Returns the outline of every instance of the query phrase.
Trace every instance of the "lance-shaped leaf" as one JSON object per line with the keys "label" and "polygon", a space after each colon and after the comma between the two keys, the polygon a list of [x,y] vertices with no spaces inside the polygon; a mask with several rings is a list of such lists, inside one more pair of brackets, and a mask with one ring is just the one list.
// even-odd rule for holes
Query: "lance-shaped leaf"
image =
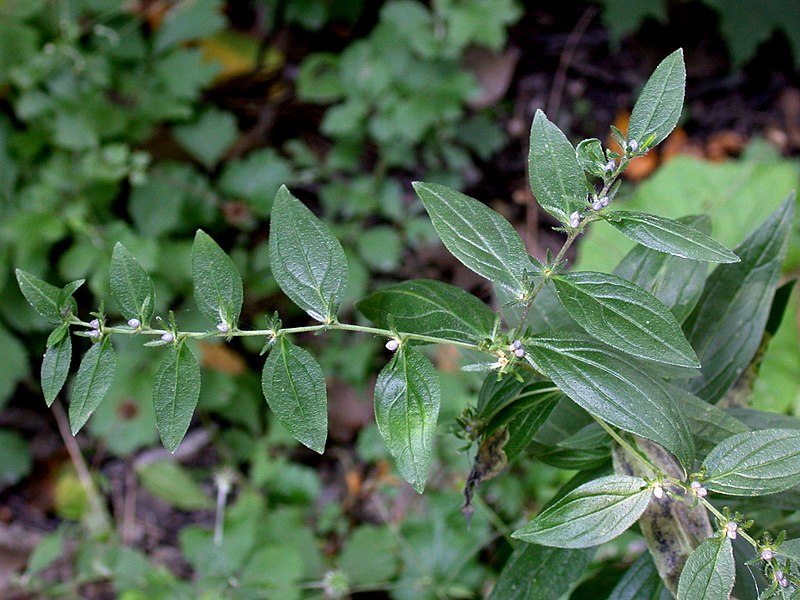
{"label": "lance-shaped leaf", "polygon": [[537,110],[531,127],[528,166],[531,189],[539,205],[563,224],[569,223],[569,215],[574,211],[584,207],[587,194],[587,188],[584,172],[578,162],[575,149],[560,129],[548,119],[541,110]]}
{"label": "lance-shaped leaf", "polygon": [[683,600],[728,600],[735,581],[735,567],[731,541],[726,537],[712,537],[704,540],[689,557],[681,575],[678,588],[678,599]]}
{"label": "lance-shaped leaf", "polygon": [[156,424],[163,444],[171,453],[176,450],[188,430],[200,394],[201,376],[199,363],[184,342],[171,346],[154,379],[153,392],[153,402],[156,418]]}
{"label": "lance-shaped leaf", "polygon": [[617,537],[630,527],[646,509],[653,493],[643,478],[619,475],[611,475],[588,482],[571,491],[545,509],[533,520],[513,533],[512,537],[531,543],[564,548],[584,548],[599,545]]}
{"label": "lance-shaped leaf", "polygon": [[269,249],[273,275],[283,292],[314,319],[323,322],[333,321],[344,296],[348,274],[346,257],[340,243],[314,214],[290,193],[283,185],[276,195],[271,214]]}
{"label": "lance-shaped leaf", "polygon": [[59,301],[60,289],[40,279],[35,276],[20,269],[15,269],[16,276],[20,290],[30,305],[43,317],[51,324],[58,324],[62,322],[64,317],[59,308]]}
{"label": "lance-shaped leaf", "polygon": [[197,230],[191,252],[194,292],[195,300],[201,313],[214,324],[224,323],[231,328],[237,324],[243,301],[243,290],[241,277],[235,265],[228,255],[217,245],[215,241],[202,230]]}
{"label": "lance-shaped leaf", "polygon": [[769,315],[782,262],[786,253],[794,212],[795,199],[792,193],[766,221],[734,250],[742,262],[718,266],[709,277],[700,300],[684,325],[685,336],[696,350],[702,364],[701,375],[688,382],[688,389],[705,400],[716,403],[735,382],[753,358],[759,346]]}
{"label": "lance-shaped leaf", "polygon": [[101,342],[94,344],[84,356],[77,372],[71,394],[69,410],[69,418],[72,435],[77,434],[103,399],[112,383],[116,365],[116,360],[110,338],[106,337]]}
{"label": "lance-shaped leaf", "polygon": [[703,462],[706,469],[704,485],[710,490],[729,495],[744,496],[756,496],[780,492],[800,484],[800,430],[792,429],[768,429],[734,435],[724,440],[711,451]]}
{"label": "lance-shaped leaf", "polygon": [[734,253],[712,238],[692,227],[678,221],[646,213],[630,211],[615,211],[605,214],[606,220],[616,229],[631,239],[646,247],[682,258],[714,263],[733,263],[740,261]]}
{"label": "lance-shaped leaf", "polygon": [[149,323],[155,309],[155,287],[148,273],[144,270],[136,259],[121,243],[117,242],[114,246],[110,268],[110,286],[112,296],[117,304],[121,314],[128,320],[137,319],[143,324]]}
{"label": "lance-shaped leaf", "polygon": [[59,340],[47,347],[41,367],[41,384],[47,407],[51,406],[56,397],[63,387],[69,373],[72,353],[72,344],[68,329],[64,327],[66,334],[61,336]]}
{"label": "lance-shaped leaf", "polygon": [[623,352],[652,361],[685,367],[700,367],[699,362],[673,314],[655,297],[633,284],[617,276],[595,272],[573,272],[554,277],[553,281],[560,300],[570,314],[589,334]]}
{"label": "lance-shaped leaf", "polygon": [[284,336],[280,336],[273,347],[265,363],[262,373],[262,390],[269,405],[278,420],[294,438],[320,454],[324,452],[327,435],[327,400],[324,373],[314,357],[307,351],[293,344]]}
{"label": "lance-shaped leaf", "polygon": [[678,49],[663,60],[654,71],[641,93],[632,111],[627,134],[629,140],[636,140],[640,146],[652,137],[651,147],[663,141],[676,126],[683,106],[686,73],[682,49]]}
{"label": "lance-shaped leaf", "polygon": [[522,240],[511,224],[499,214],[477,200],[442,185],[416,182],[412,185],[431,218],[432,223],[443,243],[456,258],[470,269],[493,282],[504,287],[518,300],[525,294],[527,287],[526,273],[533,271],[533,265]]}
{"label": "lance-shaped leaf", "polygon": [[670,391],[672,396],[688,423],[695,440],[696,450],[701,455],[706,453],[719,443],[733,435],[747,432],[751,429],[744,423],[727,412],[709,403],[678,387],[671,386]]}
{"label": "lance-shaped leaf", "polygon": [[427,358],[412,348],[403,346],[380,372],[376,382],[374,395],[375,405],[375,418],[378,429],[402,476],[417,492],[422,492],[433,457],[433,440],[441,401],[438,377],[432,364]]}
{"label": "lance-shaped leaf", "polygon": [[671,386],[610,348],[595,341],[568,334],[553,334],[548,336],[533,336],[525,341],[528,358],[535,368],[553,381],[567,396],[590,413],[617,427],[654,441],[673,453],[685,467],[691,466],[694,456],[694,448],[689,427],[671,395]]}
{"label": "lance-shaped leaf", "polygon": [[607,600],[672,600],[673,596],[666,588],[663,583],[650,553],[645,551],[625,572],[609,596]]}
{"label": "lance-shaped leaf", "polygon": [[496,318],[490,308],[478,298],[456,287],[439,281],[421,279],[407,281],[382,288],[357,303],[357,308],[369,319],[382,328],[396,328],[401,331],[426,335],[470,343],[476,343],[491,335]]}

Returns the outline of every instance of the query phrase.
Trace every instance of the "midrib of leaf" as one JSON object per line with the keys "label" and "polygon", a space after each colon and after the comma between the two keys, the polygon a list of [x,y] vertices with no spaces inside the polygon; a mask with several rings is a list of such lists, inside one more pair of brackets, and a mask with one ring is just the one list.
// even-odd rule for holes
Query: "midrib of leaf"
{"label": "midrib of leaf", "polygon": [[[105,344],[108,342],[104,340],[95,360],[93,362],[91,373],[91,377],[88,384],[85,388],[81,395],[82,396],[79,400],[78,406],[79,412],[78,416],[81,421],[83,419],[86,402],[91,391],[94,385],[95,377],[100,365],[101,358],[105,349]],[[73,435],[77,432],[73,431]]]}
{"label": "midrib of leaf", "polygon": [[177,403],[180,360],[180,354],[183,349],[179,348],[175,353],[175,359],[174,372],[175,376],[173,384],[170,391],[172,396],[170,404],[170,433],[175,433],[171,430],[174,428]]}
{"label": "midrib of leaf", "polygon": [[[679,61],[673,59],[672,63],[667,74],[664,78],[655,104],[656,107],[661,101],[667,88],[667,85],[670,80],[673,71],[678,62]],[[653,126],[653,120],[656,114],[657,110],[652,110],[647,122],[647,123],[642,132],[646,136],[648,132]]]}
{"label": "midrib of leaf", "polygon": [[[292,395],[299,410],[302,419],[306,426],[309,426],[309,421],[304,410],[302,403],[289,367],[288,362],[289,353],[287,351],[283,341],[281,342],[281,353],[280,357],[284,367],[292,391]],[[300,361],[297,361],[303,369],[306,375],[308,375],[308,371]]]}
{"label": "midrib of leaf", "polygon": [[[755,478],[746,474],[754,469],[763,469],[776,463],[780,463],[787,459],[793,458],[800,455],[800,448],[796,452],[786,455],[780,457],[776,457],[765,462],[761,462],[757,465],[746,466],[742,466],[740,470],[733,468],[727,471],[714,475],[714,480],[723,477],[734,475],[750,479]],[[740,459],[740,466],[752,457],[760,452],[764,449],[763,445],[753,450]],[[792,477],[790,475],[780,475],[778,478]],[[757,479],[764,479],[760,475]],[[740,486],[730,486],[733,487],[742,487]]]}
{"label": "midrib of leaf", "polygon": [[412,403],[416,405],[418,413],[423,416],[420,423],[420,432],[423,438],[425,426],[424,411],[421,402],[412,398],[409,383],[409,362],[408,357],[404,355],[402,358],[403,365],[404,389],[403,393],[406,397],[406,408],[405,413],[407,445],[412,459],[412,463],[417,480],[420,475],[418,465],[417,456],[412,441],[410,415],[411,411],[407,409]]}
{"label": "midrib of leaf", "polygon": [[[545,139],[544,147],[550,158],[550,162],[554,164],[557,163],[556,158],[555,150],[552,144],[551,145],[552,139],[549,131],[547,131],[543,121],[541,127],[541,129]],[[556,168],[551,171],[555,173],[561,193],[562,199],[574,199],[569,196],[565,183],[565,180],[562,176],[560,168]],[[559,210],[559,212],[565,212],[560,210]]]}
{"label": "midrib of leaf", "polygon": [[58,306],[57,302],[40,290],[39,287],[30,283],[30,279],[25,274],[24,276],[29,288],[40,298],[53,308],[55,313],[57,314],[59,313]]}
{"label": "midrib of leaf", "polygon": [[[321,316],[325,318],[329,317],[330,306],[324,297],[321,290],[322,282],[318,280],[315,272],[311,266],[305,244],[301,240],[296,227],[291,227],[294,236],[298,247],[300,248],[304,263],[311,279],[315,285],[310,285],[301,281],[295,274],[289,271],[294,279],[307,287],[309,287],[316,293],[320,300],[325,314]],[[330,253],[327,253],[327,266],[326,273],[330,271],[331,263]]]}

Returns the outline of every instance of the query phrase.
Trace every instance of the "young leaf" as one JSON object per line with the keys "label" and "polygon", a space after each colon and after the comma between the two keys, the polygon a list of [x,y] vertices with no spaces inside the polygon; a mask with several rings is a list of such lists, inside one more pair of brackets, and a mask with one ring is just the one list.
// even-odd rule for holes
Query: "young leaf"
{"label": "young leaf", "polygon": [[695,229],[678,221],[646,213],[631,211],[615,211],[605,214],[605,219],[615,228],[626,236],[640,244],[658,251],[683,258],[714,263],[735,263],[740,261],[736,255],[714,239]]}
{"label": "young leaf", "polygon": [[706,468],[705,481],[704,485],[710,490],[729,495],[744,496],[754,496],[777,493],[800,484],[800,430],[790,429],[767,429],[734,435],[724,440],[709,453],[703,463]]}
{"label": "young leaf", "polygon": [[191,252],[194,292],[195,300],[201,313],[210,321],[215,324],[223,323],[232,328],[237,324],[243,300],[243,289],[241,277],[234,263],[215,241],[202,230],[197,230]]}
{"label": "young leaf", "polygon": [[628,140],[635,140],[641,145],[654,135],[650,148],[662,142],[676,126],[682,110],[686,75],[682,49],[678,49],[663,60],[655,70],[647,82],[632,111],[627,134]]}
{"label": "young leaf", "polygon": [[388,449],[394,458],[401,475],[420,493],[424,490],[428,470],[433,460],[433,440],[441,401],[438,377],[433,366],[426,357],[409,347],[401,347],[390,362],[379,373],[375,387],[375,419],[380,433]]}
{"label": "young leaf", "polygon": [[321,367],[309,352],[293,344],[284,336],[280,336],[267,357],[262,373],[262,391],[271,409],[278,420],[292,436],[309,448],[321,454],[324,452],[327,435],[327,400],[324,374]]}
{"label": "young leaf", "polygon": [[59,292],[58,301],[57,299],[59,314],[64,315],[71,313],[74,314],[77,312],[77,304],[75,300],[72,296],[85,282],[85,279],[77,279],[66,284]]}
{"label": "young leaf", "polygon": [[691,466],[694,458],[694,448],[690,430],[679,408],[671,397],[671,386],[659,378],[652,375],[612,349],[595,341],[568,334],[553,334],[526,338],[527,357],[535,368],[553,381],[571,399],[590,413],[615,426],[658,443],[673,453],[684,466]]}
{"label": "young leaf", "polygon": [[463,264],[473,271],[510,291],[516,299],[521,299],[527,290],[527,279],[524,273],[532,271],[532,264],[522,240],[511,224],[500,215],[477,200],[442,185],[416,182],[412,185],[426,209],[439,236],[450,252]]}
{"label": "young leaf", "polygon": [[617,276],[596,272],[573,272],[554,277],[553,281],[560,300],[572,317],[591,335],[623,352],[648,360],[686,367],[699,367],[700,363],[672,313],[654,297],[637,286]]}
{"label": "young leaf", "polygon": [[98,343],[94,344],[84,356],[77,372],[71,393],[69,409],[69,418],[72,434],[76,435],[87,421],[93,412],[97,408],[107,392],[113,380],[116,364],[116,360],[110,338],[106,337]]}
{"label": "young leaf", "polygon": [[176,450],[188,430],[200,394],[201,376],[199,363],[184,342],[171,346],[154,379],[153,392],[153,401],[156,418],[156,424],[163,444],[171,453]]}
{"label": "young leaf", "polygon": [[728,600],[735,581],[735,567],[731,541],[726,537],[711,537],[703,541],[689,557],[681,575],[678,588],[678,599],[683,600]]}
{"label": "young leaf", "polygon": [[490,308],[478,298],[456,287],[439,281],[422,279],[402,282],[378,290],[357,303],[358,310],[382,329],[395,327],[401,331],[421,334],[470,343],[476,343],[491,335],[496,317]]}
{"label": "young leaf", "polygon": [[20,269],[15,271],[19,287],[28,302],[35,310],[51,324],[60,324],[63,320],[63,316],[59,308],[59,299],[60,289]]}
{"label": "young leaf", "polygon": [[155,309],[155,287],[150,277],[134,257],[121,243],[117,242],[114,246],[110,268],[110,282],[111,294],[125,320],[137,319],[143,324],[149,323]]}
{"label": "young leaf", "polygon": [[340,243],[314,214],[292,195],[286,187],[282,186],[276,196],[271,214],[269,249],[272,272],[280,288],[299,306],[313,318],[322,322],[333,322],[343,298],[347,282],[347,264],[345,255]]}
{"label": "young leaf", "polygon": [[539,205],[563,224],[569,223],[569,216],[573,211],[584,207],[587,195],[587,190],[584,173],[576,157],[576,152],[571,143],[556,125],[549,121],[541,110],[537,110],[531,128],[528,166],[531,189]]}
{"label": "young leaf", "polygon": [[618,475],[611,475],[588,482],[571,491],[545,509],[533,520],[513,533],[512,537],[528,542],[563,548],[583,548],[596,546],[615,538],[629,528],[646,509],[653,493],[643,478]]}
{"label": "young leaf", "polygon": [[595,138],[582,140],[576,147],[576,158],[581,168],[585,171],[597,177],[602,177],[606,174],[602,167],[606,164],[606,157],[603,151],[601,141]]}
{"label": "young leaf", "polygon": [[688,389],[706,401],[715,402],[724,396],[748,365],[758,349],[769,314],[782,262],[786,252],[794,214],[795,200],[792,193],[767,220],[734,250],[742,262],[718,266],[709,277],[701,298],[684,325],[685,335],[696,350],[703,366],[700,376],[688,382]]}
{"label": "young leaf", "polygon": [[72,343],[68,328],[60,328],[66,329],[66,333],[57,341],[47,347],[41,367],[41,384],[47,407],[51,406],[56,397],[61,390],[68,376],[72,353]]}

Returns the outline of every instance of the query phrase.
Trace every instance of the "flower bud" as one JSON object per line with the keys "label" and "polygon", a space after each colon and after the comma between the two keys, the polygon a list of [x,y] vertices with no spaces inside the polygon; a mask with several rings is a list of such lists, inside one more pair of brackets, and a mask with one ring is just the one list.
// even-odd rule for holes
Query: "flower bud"
{"label": "flower bud", "polygon": [[611,160],[603,166],[603,171],[608,172],[613,172],[616,167],[616,163],[614,159]]}
{"label": "flower bud", "polygon": [[592,209],[596,211],[600,210],[603,206],[602,202],[599,200],[592,202],[592,206],[591,204]]}
{"label": "flower bud", "polygon": [[513,349],[518,349],[522,348],[522,344],[520,340],[515,340],[512,344]]}
{"label": "flower bud", "polygon": [[576,228],[579,226],[580,222],[580,214],[578,211],[574,211],[569,217],[570,221],[570,225],[572,228]]}
{"label": "flower bud", "polygon": [[399,340],[395,339],[391,339],[386,342],[385,347],[388,350],[393,352],[397,350],[399,348],[400,344]]}
{"label": "flower bud", "polygon": [[520,348],[518,348],[514,350],[514,355],[518,358],[522,358],[525,356],[525,352],[524,349]]}
{"label": "flower bud", "polygon": [[98,319],[93,319],[89,324],[93,329],[98,330],[100,327],[100,323]]}
{"label": "flower bud", "polygon": [[88,336],[94,339],[99,339],[100,335],[100,331],[98,329],[94,329],[89,332]]}
{"label": "flower bud", "polygon": [[609,202],[609,198],[606,196],[600,199],[601,206],[604,207],[608,206]]}
{"label": "flower bud", "polygon": [[766,561],[770,561],[774,556],[773,550],[769,548],[765,548],[761,553],[761,558]]}
{"label": "flower bud", "polygon": [[660,483],[656,483],[653,487],[653,494],[657,499],[661,499],[664,495],[664,491],[662,486]]}
{"label": "flower bud", "polygon": [[137,329],[141,327],[141,323],[139,319],[133,318],[129,320],[128,319],[127,325],[132,328]]}
{"label": "flower bud", "polygon": [[737,536],[738,524],[732,521],[727,523],[726,528],[726,534],[728,538],[732,540],[736,539]]}
{"label": "flower bud", "polygon": [[216,329],[221,333],[228,333],[229,329],[228,323],[222,322],[216,326]]}
{"label": "flower bud", "polygon": [[628,149],[632,152],[636,152],[638,149],[638,142],[634,139],[632,139],[627,142]]}
{"label": "flower bud", "polygon": [[174,341],[174,337],[173,333],[169,332],[166,332],[161,336],[161,340],[165,342],[170,342]]}

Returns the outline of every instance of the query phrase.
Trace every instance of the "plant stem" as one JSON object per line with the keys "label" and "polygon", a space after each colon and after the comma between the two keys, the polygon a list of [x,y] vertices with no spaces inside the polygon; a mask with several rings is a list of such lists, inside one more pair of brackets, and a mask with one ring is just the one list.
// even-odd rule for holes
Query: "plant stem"
{"label": "plant stem", "polygon": [[661,473],[661,470],[648,459],[634,446],[622,437],[616,430],[601,419],[593,415],[591,415],[594,420],[622,447],[632,456],[649,469],[657,473]]}

